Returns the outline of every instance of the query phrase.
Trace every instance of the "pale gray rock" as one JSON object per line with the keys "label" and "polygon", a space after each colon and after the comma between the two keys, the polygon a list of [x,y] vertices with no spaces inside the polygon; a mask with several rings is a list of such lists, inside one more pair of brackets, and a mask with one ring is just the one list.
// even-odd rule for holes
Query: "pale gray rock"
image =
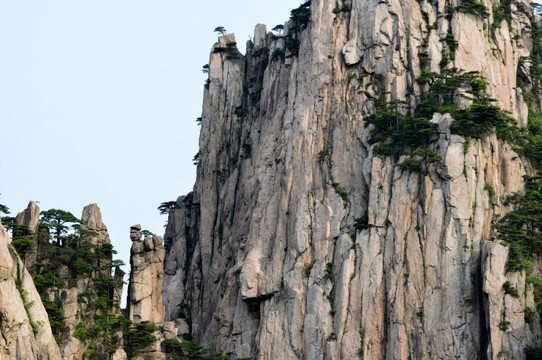
{"label": "pale gray rock", "polygon": [[[228,57],[220,49],[235,40],[231,34],[218,39],[210,56],[209,85],[205,88],[197,179],[193,192],[177,200],[177,207],[170,212],[166,231],[163,297],[166,321],[174,323],[180,336],[182,320],[191,325],[188,332],[201,344],[217,352],[258,359],[470,359],[485,356],[494,360],[501,354],[521,359],[525,345],[540,345],[539,329],[529,330],[521,316],[524,308],[534,303],[528,295],[518,299],[503,296],[503,281],[510,281],[519,291],[526,288],[524,274],[505,273],[506,255],[491,227],[498,217],[512,209],[504,204],[505,195],[523,190],[523,176],[531,171],[529,164],[494,135],[469,140],[451,133],[452,116],[434,113],[432,120],[439,127],[429,148],[443,159],[433,163],[424,162],[421,173],[399,167],[397,159],[376,156],[365,117],[375,112],[378,97],[414,104],[426,88],[415,81],[422,73],[418,54],[423,47],[429,56],[426,70],[438,72],[449,31],[459,43],[452,66],[479,73],[488,81],[488,93],[525,125],[525,103],[515,88],[519,57],[528,55],[532,46],[524,24],[532,21],[520,12],[513,12],[511,29],[522,36],[515,39],[504,22],[492,37],[487,36],[487,19],[458,11],[446,17],[446,1],[351,1],[351,11],[333,12],[338,3],[327,0],[313,0],[310,8],[311,22],[298,35],[299,55],[276,58],[287,45],[287,38],[264,37],[259,26],[246,56]],[[456,93],[457,105],[468,107],[467,88]],[[503,310],[511,326],[506,332],[498,329]],[[269,56],[253,56],[256,48],[269,47]],[[295,33],[296,23],[286,23],[283,35]],[[489,195],[485,184],[491,184],[496,194]]]}
{"label": "pale gray rock", "polygon": [[162,332],[164,336],[165,339],[176,339],[177,337],[177,328],[175,327],[175,323],[171,321],[167,322],[165,322],[162,328]]}
{"label": "pale gray rock", "polygon": [[[104,269],[91,273],[90,277],[86,276],[75,279],[75,286],[59,290],[51,289],[49,299],[54,301],[58,292],[60,306],[66,326],[66,332],[59,344],[63,360],[79,360],[83,358],[84,352],[88,350],[89,343],[81,341],[73,336],[78,324],[83,322],[86,328],[91,328],[94,324],[93,312],[85,296],[81,297],[81,293],[86,293],[93,302],[97,297],[97,290],[93,280],[98,279],[113,278],[115,286],[113,290],[113,299],[120,302],[124,273],[118,267],[112,275],[111,267],[112,257],[96,260],[95,265]],[[107,226],[103,223],[100,208],[95,204],[91,204],[84,207],[81,218],[81,228],[93,232],[83,240],[100,247],[111,244],[110,238],[107,230]],[[118,349],[112,356],[115,360],[126,360],[126,355],[123,349]],[[96,346],[98,351],[105,351],[101,342],[97,341]],[[120,315],[120,308],[110,310],[115,315]],[[121,332],[117,335],[122,337]]]}
{"label": "pale gray rock", "polygon": [[37,259],[37,255],[41,250],[42,252],[43,246],[47,243],[47,239],[41,239],[36,235],[38,231],[40,210],[38,206],[32,201],[30,201],[26,209],[15,217],[15,221],[17,225],[22,225],[28,227],[28,234],[24,235],[29,235],[31,240],[36,244],[26,256],[25,261],[25,265],[32,275],[33,269]]}
{"label": "pale gray rock", "polygon": [[150,321],[160,326],[164,323],[164,307],[162,299],[162,289],[164,274],[164,262],[165,252],[162,237],[156,235],[148,236],[142,241],[139,241],[141,225],[136,225],[131,227],[130,232],[130,236],[133,242],[131,251],[130,264],[131,269],[128,287],[127,312],[128,318],[136,324],[145,321]]}
{"label": "pale gray rock", "polygon": [[[54,360],[62,358],[60,352],[52,333],[46,310],[27,270],[23,269],[22,262],[10,247],[11,240],[2,225],[0,224],[0,346],[0,358],[8,360],[30,359],[45,360]],[[16,281],[23,279],[19,290],[16,285]],[[35,326],[36,332],[32,329],[31,322]]]}
{"label": "pale gray rock", "polygon": [[40,208],[32,201],[30,201],[26,209],[22,212],[17,215],[15,220],[18,225],[23,225],[27,226],[32,233],[36,233],[38,229]]}
{"label": "pale gray rock", "polygon": [[266,44],[266,38],[267,34],[266,25],[262,24],[257,24],[255,28],[254,35],[254,39],[253,44],[254,42],[254,47],[257,49],[264,47]]}
{"label": "pale gray rock", "polygon": [[84,223],[87,229],[99,232],[102,231],[107,231],[107,227],[103,224],[100,210],[96,204],[91,204],[84,207],[81,218],[82,223]]}

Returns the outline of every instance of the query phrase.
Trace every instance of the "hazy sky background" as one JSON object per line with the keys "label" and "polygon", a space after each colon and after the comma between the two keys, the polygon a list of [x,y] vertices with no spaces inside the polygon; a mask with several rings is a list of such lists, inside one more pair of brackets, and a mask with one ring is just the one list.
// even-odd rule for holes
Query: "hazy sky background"
{"label": "hazy sky background", "polygon": [[160,216],[156,208],[162,202],[172,200],[192,190],[195,179],[195,167],[191,161],[198,148],[199,128],[194,120],[201,115],[203,87],[206,77],[201,70],[208,61],[210,48],[217,38],[214,28],[220,25],[235,33],[242,52],[257,23],[264,23],[270,29],[288,19],[291,10],[304,1],[297,0],[254,1],[228,0],[188,1],[184,0],[0,0],[0,194],[0,203],[9,206],[13,216],[24,209],[30,200],[38,201],[42,211],[52,208],[67,210],[80,217],[84,205],[98,203],[119,258],[129,264],[129,226],[137,223],[162,236],[167,216]]}
{"label": "hazy sky background", "polygon": [[198,1],[176,0],[0,0],[0,203],[10,207],[13,215],[25,208],[29,200],[39,201],[40,210],[55,208],[67,210],[79,217],[84,206],[93,202],[99,205],[119,258],[128,263],[130,245],[129,226],[138,223],[152,232],[162,234],[166,217],[158,214],[157,205],[191,191],[195,178],[195,168],[191,160],[197,151],[199,130],[194,120],[200,116],[205,75],[200,70],[208,61],[210,48],[217,38],[214,27],[221,26],[236,34],[241,51],[257,23],[265,23],[269,29],[287,20],[291,11],[304,0],[251,1],[245,0],[216,0]]}

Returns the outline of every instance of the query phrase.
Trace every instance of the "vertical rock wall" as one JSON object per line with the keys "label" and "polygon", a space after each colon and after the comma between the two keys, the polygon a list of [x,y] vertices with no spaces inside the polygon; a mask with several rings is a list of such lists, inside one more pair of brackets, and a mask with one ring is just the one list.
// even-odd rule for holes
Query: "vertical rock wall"
{"label": "vertical rock wall", "polygon": [[191,234],[198,235],[189,229],[197,228],[196,222],[198,218],[192,210],[198,205],[193,202],[193,193],[177,198],[175,209],[169,214],[165,236],[165,243],[166,257],[164,265],[164,279],[162,295],[165,308],[165,319],[168,331],[166,335],[171,338],[182,338],[191,333],[191,312],[190,305],[191,296],[186,286],[188,283],[188,272],[197,239],[190,238]]}
{"label": "vertical rock wall", "polygon": [[142,321],[150,321],[160,326],[164,323],[164,307],[162,299],[162,291],[164,268],[164,260],[165,250],[163,246],[163,240],[161,236],[146,236],[144,240],[141,240],[141,225],[135,225],[131,227],[130,236],[133,243],[131,250],[130,265],[131,267],[129,285],[127,307],[128,315],[130,320],[137,324]]}
{"label": "vertical rock wall", "polygon": [[[52,333],[47,314],[37,291],[27,270],[23,270],[23,264],[10,247],[11,240],[0,223],[0,358],[8,360],[22,359],[55,360],[61,358],[60,352]],[[20,281],[20,286],[16,284]]]}
{"label": "vertical rock wall", "polygon": [[[103,338],[83,341],[74,334],[82,323],[87,330],[97,326],[96,316],[106,315],[105,312],[110,312],[111,317],[120,315],[120,302],[122,293],[123,275],[122,271],[117,267],[113,276],[111,267],[112,261],[112,253],[104,258],[95,258],[93,265],[102,270],[93,271],[89,276],[78,276],[70,283],[75,286],[66,286],[61,290],[53,290],[53,292],[59,291],[60,306],[66,326],[66,332],[62,338],[60,345],[63,360],[78,360],[83,358],[83,354],[89,350],[89,344],[100,353],[105,353],[105,348],[109,339]],[[88,241],[94,248],[102,248],[106,245],[110,246],[111,242],[106,226],[103,222],[100,208],[95,204],[91,204],[84,207],[81,218],[81,227],[93,234],[85,237],[84,241]],[[96,303],[100,295],[104,291],[103,287],[110,285],[96,284],[97,280],[113,280],[107,292],[107,299],[117,304],[106,310],[101,310]],[[123,349],[120,347],[110,355],[115,360],[127,359]],[[116,335],[122,339],[122,333],[119,329]]]}
{"label": "vertical rock wall", "polygon": [[[374,112],[377,97],[415,104],[426,89],[416,81],[424,69],[419,58],[422,51],[428,53],[427,71],[441,72],[440,64],[452,45],[449,35],[457,42],[451,65],[466,71],[477,71],[488,81],[488,92],[524,126],[528,112],[515,78],[521,57],[528,55],[532,46],[527,24],[534,19],[522,10],[529,2],[514,2],[509,27],[506,21],[493,27],[492,6],[500,2],[484,0],[490,15],[486,18],[459,10],[460,1],[353,1],[348,3],[314,0],[310,6],[310,22],[305,29],[299,22],[288,22],[281,37],[266,33],[265,26],[257,25],[253,42],[248,42],[246,57],[237,53],[233,35],[222,36],[212,50],[203,108],[198,173],[193,193],[179,199],[167,228],[164,297],[166,321],[188,325],[192,336],[215,351],[260,359],[408,359],[469,359],[480,356],[524,358],[523,347],[539,343],[540,327],[524,323],[523,308],[533,305],[532,292],[524,292],[526,275],[504,271],[508,250],[493,238],[492,223],[510,209],[502,203],[506,194],[524,190],[522,176],[530,171],[529,164],[493,134],[465,145],[467,139],[450,133],[451,116],[435,113],[432,121],[438,125],[438,133],[429,146],[443,160],[424,164],[421,173],[400,167],[395,159],[375,156],[366,117]],[[521,293],[519,299],[503,293],[503,283],[508,280]],[[292,39],[299,40],[298,55],[293,53]],[[502,329],[502,321],[509,321],[508,329]]]}
{"label": "vertical rock wall", "polygon": [[31,272],[37,260],[37,256],[44,244],[47,240],[43,237],[40,239],[37,235],[39,228],[39,215],[40,211],[38,206],[32,201],[30,201],[26,209],[17,215],[15,219],[15,223],[22,226],[26,227],[27,231],[30,235],[32,240],[37,245],[26,255],[25,264],[26,266]]}
{"label": "vertical rock wall", "polygon": [[[126,312],[128,317],[135,325],[144,322],[150,322],[161,327],[164,325],[164,306],[162,298],[162,290],[164,274],[164,261],[165,251],[162,236],[148,235],[142,240],[141,224],[131,226],[130,231],[130,236],[132,243],[130,258],[130,274]],[[162,352],[161,343],[164,338],[161,332],[154,331],[155,341],[139,349],[139,355],[134,359],[139,360],[149,359],[158,360],[164,360],[166,355]],[[164,333],[168,330],[175,331],[166,326]]]}

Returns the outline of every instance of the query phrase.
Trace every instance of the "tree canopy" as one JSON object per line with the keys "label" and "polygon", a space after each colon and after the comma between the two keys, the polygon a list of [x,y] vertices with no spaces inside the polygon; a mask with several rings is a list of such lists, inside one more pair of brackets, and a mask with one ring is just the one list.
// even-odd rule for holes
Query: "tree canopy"
{"label": "tree canopy", "polygon": [[226,30],[223,26],[219,26],[214,29],[214,32],[221,33],[219,34],[224,35],[226,34]]}
{"label": "tree canopy", "polygon": [[72,214],[67,211],[56,209],[51,209],[40,213],[41,217],[40,221],[40,225],[48,228],[54,232],[54,236],[56,241],[58,245],[63,245],[63,240],[68,232],[70,228],[70,224],[75,225],[82,222]]}

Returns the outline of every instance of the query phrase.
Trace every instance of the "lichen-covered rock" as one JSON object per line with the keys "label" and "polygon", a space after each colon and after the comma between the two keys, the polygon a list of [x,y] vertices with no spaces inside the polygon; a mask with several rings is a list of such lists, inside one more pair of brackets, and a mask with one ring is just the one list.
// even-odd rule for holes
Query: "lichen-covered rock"
{"label": "lichen-covered rock", "polygon": [[[485,1],[489,18],[462,11],[458,1],[354,1],[340,5],[330,0],[313,0],[293,13],[281,36],[266,35],[259,24],[243,58],[235,51],[233,35],[222,36],[211,52],[209,80],[204,97],[198,171],[194,192],[177,200],[177,208],[170,213],[166,237],[164,296],[166,321],[187,322],[191,335],[214,351],[261,359],[435,359],[511,356],[524,358],[523,347],[540,343],[538,328],[530,329],[521,316],[524,307],[534,305],[530,294],[516,299],[504,294],[501,286],[507,280],[520,291],[526,287],[524,275],[506,274],[506,254],[494,238],[492,226],[498,215],[511,210],[503,201],[506,195],[523,190],[523,175],[530,172],[529,164],[494,134],[468,141],[451,130],[452,116],[435,112],[431,121],[438,127],[428,146],[441,160],[424,162],[418,171],[399,165],[406,157],[379,156],[369,137],[374,126],[366,121],[376,110],[378,99],[415,105],[429,87],[418,80],[421,75],[453,67],[466,71],[478,71],[488,83],[488,93],[497,99],[497,104],[525,125],[527,112],[516,78],[520,59],[530,53],[532,45],[527,26],[532,19],[523,9],[528,1],[515,2],[509,25],[491,26],[493,1]],[[470,105],[466,88],[459,88],[453,98],[461,109]]]}

